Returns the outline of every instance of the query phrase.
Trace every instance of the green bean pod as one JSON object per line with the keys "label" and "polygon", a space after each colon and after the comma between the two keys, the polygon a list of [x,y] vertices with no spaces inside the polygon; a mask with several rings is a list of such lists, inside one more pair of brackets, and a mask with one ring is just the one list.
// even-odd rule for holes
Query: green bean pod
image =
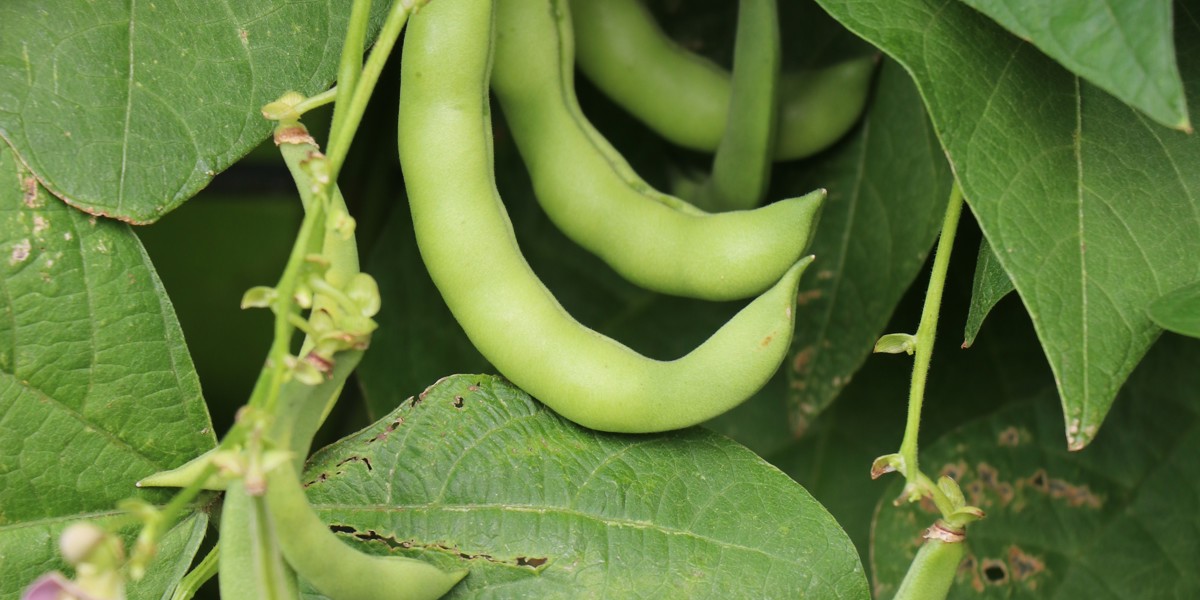
{"label": "green bean pod", "polygon": [[733,61],[732,86],[726,129],[716,150],[711,176],[696,200],[699,206],[719,210],[749,209],[758,205],[764,197],[769,183],[777,119],[777,106],[781,56],[777,6],[775,0],[740,0]]}
{"label": "green bean pod", "polygon": [[[946,536],[950,539],[927,536],[892,600],[943,600],[947,597],[965,553],[961,530],[955,535]],[[933,530],[942,525],[934,525]]]}
{"label": "green bean pod", "polygon": [[824,190],[752,210],[709,215],[676,198],[659,193],[642,180],[583,115],[575,96],[572,34],[567,3],[546,1],[501,2],[497,8],[495,66],[491,81],[531,177],[537,198],[551,220],[572,240],[601,258],[628,280],[644,288],[665,293],[711,300],[747,298],[770,287],[800,258],[809,241]]}
{"label": "green bean pod", "polygon": [[220,523],[219,583],[221,596],[224,600],[256,600],[299,597],[295,574],[285,562],[278,546],[271,522],[267,517],[263,499],[249,495],[240,481],[230,482],[225,494]]}
{"label": "green bean pod", "polygon": [[374,600],[380,598],[395,600],[434,600],[444,595],[467,574],[466,570],[445,572],[430,564],[410,558],[376,556],[362,553],[340,540],[316,515],[304,494],[296,471],[288,462],[268,474],[266,502],[282,553],[296,573],[320,593],[336,600]]}
{"label": "green bean pod", "polygon": [[493,6],[485,0],[436,0],[414,16],[406,36],[402,64],[398,143],[418,245],[427,269],[453,314],[480,352],[509,379],[570,420],[593,429],[628,433],[662,431],[690,426],[720,414],[748,398],[768,380],[786,355],[794,325],[794,303],[799,277],[812,258],[801,259],[768,291],[759,296],[694,351],[675,361],[651,360],[575,321],[542,284],[522,256],[495,185],[487,89]]}
{"label": "green bean pod", "polygon": [[[665,34],[639,0],[571,0],[579,66],[593,83],[618,104],[664,138],[685,148],[705,152],[716,151],[727,127],[731,92],[731,74],[712,62],[679,46]],[[817,70],[781,75],[778,128],[773,155],[776,161],[805,158],[835,143],[855,124],[865,107],[876,58],[867,57],[848,61]]]}

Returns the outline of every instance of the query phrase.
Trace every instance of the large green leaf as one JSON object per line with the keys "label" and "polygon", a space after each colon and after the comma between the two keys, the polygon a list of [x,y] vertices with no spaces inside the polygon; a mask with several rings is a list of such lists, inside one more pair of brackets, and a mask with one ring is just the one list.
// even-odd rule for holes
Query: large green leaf
{"label": "large green leaf", "polygon": [[165,493],[135,490],[134,483],[145,475],[178,465],[213,446],[214,438],[195,374],[172,308],[141,246],[128,226],[87,216],[56,201],[5,147],[0,153],[0,481],[0,549],[0,598],[13,595],[29,581],[10,576],[9,561],[24,565],[23,574],[31,574],[29,565],[54,564],[56,551],[51,535],[72,519],[108,515],[120,499],[135,496],[155,503],[166,499]]}
{"label": "large green leaf", "polygon": [[[1200,184],[1200,139],[1158,126],[1108,94],[1086,83],[957,0],[821,0],[822,5],[844,24],[898,59],[914,77],[968,200],[984,232],[1028,308],[1058,379],[1070,448],[1081,449],[1094,437],[1120,386],[1160,331],[1144,313],[1149,301],[1200,276],[1200,201],[1193,194]],[[1184,81],[1193,97],[1200,82],[1200,31],[1193,17],[1197,2],[1180,4],[1179,35]]]}
{"label": "large green leaf", "polygon": [[[1046,398],[1007,406],[989,417],[956,430],[925,449],[921,458],[924,471],[956,474],[968,501],[985,509],[988,518],[967,527],[968,553],[950,598],[1062,598],[1183,599],[1200,597],[1200,535],[1200,464],[1195,459],[1200,449],[1200,374],[1195,367],[1200,358],[1200,341],[1166,335],[1132,376],[1111,416],[1120,425],[1109,427],[1085,452],[1073,454],[1062,451],[1057,414]],[[873,531],[873,580],[879,598],[890,598],[916,550],[918,536],[937,516],[919,505],[891,506],[889,502],[901,492],[898,480],[881,502]]]}
{"label": "large green leaf", "polygon": [[792,428],[798,435],[839,394],[870,353],[896,305],[917,274],[937,235],[952,181],[946,160],[930,127],[917,91],[898,65],[888,60],[884,65],[864,121],[850,137],[807,169],[791,171],[784,178],[789,192],[826,186],[829,192],[810,251],[817,257],[811,274],[801,282],[792,357],[787,365]]}
{"label": "large green leaf", "polygon": [[1182,84],[1176,63],[1173,39],[1171,0],[1058,0],[1051,2],[1032,0],[961,0],[967,4],[988,15],[1017,36],[1030,42],[1068,69],[1123,101],[1137,108],[1162,125],[1183,129],[1190,128]]}
{"label": "large green leaf", "polygon": [[[270,124],[259,115],[259,107],[292,88],[311,95],[325,88],[334,77],[350,7],[343,1],[292,2],[283,0],[147,2],[78,2],[71,0],[10,0],[0,5],[0,136],[9,142],[46,187],[69,203],[88,212],[138,223],[152,222],[205,186],[211,178],[259,143],[270,132]],[[373,12],[378,19],[389,3],[376,1]]]}
{"label": "large green leaf", "polygon": [[314,455],[304,475],[308,496],[323,518],[350,543],[372,553],[419,557],[448,568],[469,567],[472,572],[448,597],[527,598],[649,597],[666,598],[867,598],[866,582],[853,546],[829,513],[788,477],[727,438],[697,429],[647,436],[601,434],[572,425],[498,377],[461,374],[441,381],[372,426]]}

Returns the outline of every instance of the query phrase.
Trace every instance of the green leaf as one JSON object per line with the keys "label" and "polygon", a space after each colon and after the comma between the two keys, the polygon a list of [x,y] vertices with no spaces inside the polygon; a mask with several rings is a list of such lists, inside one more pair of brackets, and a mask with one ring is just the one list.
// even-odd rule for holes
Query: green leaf
{"label": "green leaf", "polygon": [[[802,433],[814,418],[832,402],[869,355],[901,297],[917,275],[939,231],[951,181],[948,166],[927,119],[915,86],[896,64],[886,60],[864,122],[850,137],[806,170],[790,172],[785,184],[788,191],[826,187],[829,192],[810,252],[816,256],[811,275],[801,280],[793,354],[787,365],[790,417],[794,433]],[[915,321],[907,327],[915,330]]]}
{"label": "green leaf", "polygon": [[[1070,449],[1081,449],[1094,437],[1120,386],[1161,330],[1145,315],[1145,307],[1159,295],[1200,278],[1200,203],[1191,190],[1200,189],[1200,170],[1187,167],[1200,161],[1200,138],[1160,127],[1111,96],[1083,82],[982,15],[953,0],[822,0],[822,4],[842,23],[897,58],[913,75],[976,218],[1031,314],[1059,382]],[[1200,34],[1195,19],[1185,18],[1178,22],[1185,85],[1200,84]],[[1195,0],[1181,5],[1183,15],[1195,8]]]}
{"label": "green leaf", "polygon": [[[929,475],[954,473],[969,502],[987,511],[987,518],[967,527],[968,556],[960,570],[950,598],[1192,598],[1200,596],[1200,576],[1190,565],[1200,564],[1200,547],[1195,534],[1200,523],[1200,421],[1200,374],[1195,367],[1200,358],[1200,341],[1166,335],[1130,379],[1111,415],[1121,426],[1108,428],[1085,452],[1072,454],[1061,451],[1057,413],[1046,396],[1006,407],[987,418],[958,429],[923,450],[922,467]],[[937,518],[931,506],[907,505],[892,508],[890,501],[899,495],[903,482],[897,481],[881,501],[873,531],[873,579],[878,598],[890,597],[916,551],[918,534]]]}
{"label": "green leaf", "polygon": [[[0,5],[0,135],[16,149],[22,160],[52,192],[85,211],[137,223],[151,223],[204,187],[210,179],[260,142],[270,132],[270,124],[259,115],[259,108],[291,88],[310,95],[326,88],[335,75],[349,11],[344,3],[259,0],[248,2],[95,2],[16,0]],[[389,3],[375,2],[375,24]]]}
{"label": "green leaf", "polygon": [[968,348],[973,344],[985,319],[998,302],[1014,290],[1013,283],[997,259],[986,239],[982,239],[978,251],[969,310],[964,331],[964,341],[961,348]]}
{"label": "green leaf", "polygon": [[1190,131],[1183,86],[1176,63],[1173,39],[1171,0],[1057,0],[1050,2],[1034,0],[961,0],[989,16],[1017,36],[1032,43],[1066,68],[1139,110],[1164,126]]}
{"label": "green leaf", "polygon": [[[110,514],[116,502],[132,495],[153,502],[165,501],[165,493],[136,490],[133,483],[148,474],[177,466],[215,444],[195,374],[170,303],[141,246],[127,225],[91,218],[62,204],[45,191],[5,147],[0,156],[0,545],[27,548],[19,553],[22,564],[46,563],[58,552],[49,534],[74,519]],[[4,589],[17,591],[29,581],[6,576],[13,571],[0,565]],[[17,555],[0,552],[0,563]]]}
{"label": "green leaf", "polygon": [[1200,282],[1196,282],[1175,290],[1154,301],[1149,308],[1149,316],[1160,326],[1168,330],[1193,337],[1200,337]]}
{"label": "green leaf", "polygon": [[651,436],[601,434],[570,424],[498,377],[460,374],[440,381],[378,423],[314,455],[306,471],[307,493],[320,515],[349,542],[371,553],[418,557],[447,568],[470,567],[471,573],[448,597],[528,598],[635,597],[725,598],[738,596],[777,597],[867,598],[866,583],[855,550],[831,516],[797,484],[746,449],[721,436],[697,429]]}

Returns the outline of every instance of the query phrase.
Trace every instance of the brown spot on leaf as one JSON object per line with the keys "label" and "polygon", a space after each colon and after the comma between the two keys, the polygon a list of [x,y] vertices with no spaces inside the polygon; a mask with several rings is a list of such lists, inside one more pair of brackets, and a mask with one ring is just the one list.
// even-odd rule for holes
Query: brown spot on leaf
{"label": "brown spot on leaf", "polygon": [[22,190],[23,188],[22,201],[27,208],[34,209],[42,208],[42,204],[37,191],[38,185],[36,178],[31,175],[22,178]]}
{"label": "brown spot on leaf", "polygon": [[964,559],[960,564],[959,569],[956,575],[956,578],[963,576],[968,573],[970,574],[970,584],[973,590],[981,594],[984,590],[984,585],[977,566],[977,562],[975,557],[972,553],[967,553]]}
{"label": "brown spot on leaf", "polygon": [[1015,493],[1012,485],[1007,482],[1000,482],[992,488],[993,490],[999,498],[1002,506],[1006,506],[1012,502],[1015,496]]}
{"label": "brown spot on leaf", "polygon": [[774,334],[772,334],[762,338],[764,339],[760,342],[760,346],[765,348],[770,345],[774,338]]}
{"label": "brown spot on leaf", "polygon": [[326,481],[329,477],[329,473],[321,473],[318,477],[303,484],[303,487],[307,488],[317,483]]}
{"label": "brown spot on leaf", "polygon": [[968,483],[963,489],[968,499],[968,504],[981,507],[987,505],[991,505],[985,494],[986,488],[982,481],[977,479]]}
{"label": "brown spot on leaf", "polygon": [[793,358],[793,362],[792,366],[795,373],[803,375],[808,373],[809,366],[815,352],[813,346],[808,346],[797,352]]}
{"label": "brown spot on leaf", "polygon": [[967,472],[967,467],[965,462],[961,460],[960,461],[943,465],[939,472],[939,476],[945,476],[960,482]]}
{"label": "brown spot on leaf", "polygon": [[1051,498],[1065,500],[1070,507],[1080,507],[1085,506],[1096,509],[1100,508],[1104,500],[1091,491],[1088,485],[1076,486],[1062,480],[1051,478],[1048,482],[1047,489]]}
{"label": "brown spot on leaf", "polygon": [[370,462],[369,458],[365,457],[355,456],[351,456],[339,462],[336,466],[340,467],[348,463],[355,462],[362,462],[366,467],[368,471],[372,471],[373,468]]}
{"label": "brown spot on leaf", "polygon": [[23,239],[12,246],[9,262],[10,266],[18,264],[27,260],[31,253],[32,245],[28,239]]}
{"label": "brown spot on leaf", "polygon": [[339,525],[330,525],[331,530],[340,533],[348,534],[361,541],[381,543],[391,550],[416,548],[431,551],[441,552],[454,555],[465,560],[482,560],[497,564],[538,570],[549,562],[549,557],[518,556],[512,559],[502,559],[486,553],[473,553],[464,551],[454,546],[440,543],[428,543],[424,544],[409,540],[400,540],[391,535],[384,535],[372,529],[362,532],[351,526]]}
{"label": "brown spot on leaf", "polygon": [[1038,469],[1037,471],[1024,481],[1027,482],[1030,487],[1043,493],[1049,493],[1049,477],[1044,469]]}
{"label": "brown spot on leaf", "polygon": [[391,433],[404,423],[403,418],[398,418],[387,425],[384,431],[378,434],[372,439],[367,441],[368,444],[386,440],[390,433]]}
{"label": "brown spot on leaf", "polygon": [[984,559],[981,565],[981,570],[984,578],[989,585],[1005,585],[1008,581],[1008,568],[1002,560],[994,559]]}
{"label": "brown spot on leaf", "polygon": [[[1045,563],[1038,558],[1024,552],[1015,545],[1009,547],[1008,556],[1008,562],[1013,580],[1017,582],[1021,582],[1030,579],[1045,570]],[[1034,587],[1033,582],[1030,582],[1030,587]]]}
{"label": "brown spot on leaf", "polygon": [[1021,442],[1021,433],[1016,427],[1011,426],[1001,431],[998,437],[998,444],[1003,447],[1017,447]]}
{"label": "brown spot on leaf", "polygon": [[463,408],[464,404],[464,397],[460,395],[456,395],[453,402],[453,406],[459,409]]}
{"label": "brown spot on leaf", "polygon": [[797,296],[796,303],[799,306],[804,306],[812,302],[820,299],[823,295],[823,291],[820,289],[801,291]]}
{"label": "brown spot on leaf", "polygon": [[794,438],[799,439],[805,435],[810,425],[809,419],[798,411],[790,411],[789,416],[789,426]]}
{"label": "brown spot on leaf", "polygon": [[994,489],[998,481],[998,471],[988,463],[981,462],[977,466],[978,478],[988,487]]}

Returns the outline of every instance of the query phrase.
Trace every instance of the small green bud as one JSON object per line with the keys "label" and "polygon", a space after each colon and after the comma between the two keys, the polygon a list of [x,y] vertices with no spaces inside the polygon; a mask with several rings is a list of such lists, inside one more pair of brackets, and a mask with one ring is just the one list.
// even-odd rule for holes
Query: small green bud
{"label": "small green bud", "polygon": [[374,317],[381,308],[381,297],[377,283],[369,274],[360,272],[355,274],[346,288],[346,293],[360,308],[361,316],[366,317]]}
{"label": "small green bud", "polygon": [[886,473],[899,472],[906,475],[906,467],[904,459],[899,453],[881,456],[874,460],[871,469],[871,479],[877,479]]}
{"label": "small green bud", "polygon": [[241,309],[254,308],[265,308],[270,306],[278,297],[278,293],[274,288],[266,286],[255,286],[246,291],[242,297],[241,304]]}
{"label": "small green bud", "polygon": [[938,487],[956,509],[965,506],[965,498],[958,483],[953,479],[947,476],[941,476],[937,483]]}
{"label": "small green bud", "polygon": [[301,309],[309,309],[313,306],[314,294],[311,288],[304,284],[297,284],[297,285],[293,293],[293,300]]}
{"label": "small green bud", "polygon": [[312,193],[319,193],[323,189],[327,189],[330,184],[330,175],[329,162],[326,156],[318,151],[311,151],[306,159],[302,160],[300,164],[301,168],[310,179],[312,183]]}
{"label": "small green bud", "polygon": [[299,119],[300,115],[294,108],[306,99],[304,95],[295,91],[288,91],[277,99],[263,106],[261,112],[266,119],[274,121],[281,121],[286,120],[293,121]]}
{"label": "small green bud", "polygon": [[326,375],[319,370],[316,366],[309,361],[305,360],[300,360],[293,356],[287,357],[287,365],[292,376],[298,381],[306,385],[316,386],[322,384],[326,379]]}
{"label": "small green bud", "polygon": [[911,356],[914,352],[916,347],[916,336],[909,334],[895,333],[885,335],[880,338],[875,345],[873,351],[875,353],[887,353],[894,354],[905,353]]}
{"label": "small green bud", "polygon": [[356,227],[356,220],[343,210],[340,210],[329,216],[328,225],[330,229],[339,235],[342,240],[349,240],[354,234]]}

